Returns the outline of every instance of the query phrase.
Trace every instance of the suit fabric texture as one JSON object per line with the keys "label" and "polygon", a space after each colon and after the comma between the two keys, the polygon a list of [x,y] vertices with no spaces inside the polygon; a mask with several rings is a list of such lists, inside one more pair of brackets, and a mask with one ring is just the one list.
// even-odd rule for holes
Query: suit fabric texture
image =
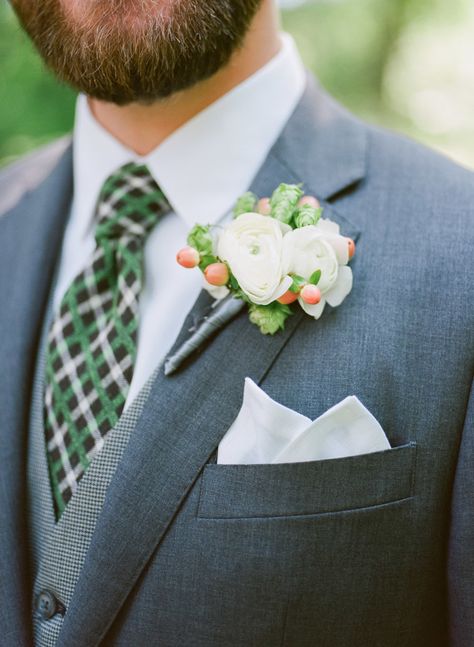
{"label": "suit fabric texture", "polygon": [[[309,79],[305,94],[250,187],[259,195],[267,195],[281,182],[304,182],[306,192],[318,196],[326,214],[357,242],[353,291],[340,308],[326,311],[318,322],[298,311],[288,319],[284,332],[264,337],[241,310],[171,374],[157,367],[102,498],[80,570],[75,574],[55,643],[61,647],[147,645],[240,646],[417,647],[425,645],[474,645],[474,501],[473,290],[472,273],[474,176],[408,140],[368,127],[347,113]],[[0,636],[7,647],[33,645],[31,613],[36,570],[28,558],[32,535],[27,513],[27,456],[32,434],[29,422],[42,335],[73,189],[71,153],[67,139],[3,171],[0,177],[0,410]],[[215,449],[239,411],[247,375],[277,401],[313,419],[350,394],[356,395],[381,423],[393,449],[373,454],[323,461],[269,465],[220,465],[215,463]],[[180,349],[211,304],[203,294],[187,318],[173,349]],[[47,571],[41,585],[55,589]]]}

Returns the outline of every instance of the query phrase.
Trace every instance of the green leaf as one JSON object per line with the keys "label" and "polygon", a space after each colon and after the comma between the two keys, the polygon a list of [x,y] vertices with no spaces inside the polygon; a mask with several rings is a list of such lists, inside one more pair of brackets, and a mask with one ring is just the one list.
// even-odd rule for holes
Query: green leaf
{"label": "green leaf", "polygon": [[252,303],[245,293],[244,293],[240,287],[239,288],[235,290],[232,287],[232,292],[234,297],[240,299],[246,303],[250,305]]}
{"label": "green leaf", "polygon": [[249,317],[251,322],[258,326],[263,334],[268,334],[273,335],[279,330],[284,328],[286,318],[293,313],[291,309],[288,305],[281,304],[276,301],[268,305],[264,306],[251,303],[249,307]]}
{"label": "green leaf", "polygon": [[298,294],[302,288],[307,282],[304,278],[298,275],[291,275],[293,282],[289,289],[291,291],[296,294]]}
{"label": "green leaf", "polygon": [[235,277],[229,270],[229,280],[227,286],[231,290],[234,297],[240,299],[249,304],[252,303],[247,296],[240,287],[239,283]]}
{"label": "green leaf", "polygon": [[212,255],[213,249],[213,239],[210,230],[210,225],[198,225],[200,224],[194,226],[188,235],[187,239],[188,245],[197,249],[201,257]]}
{"label": "green leaf", "polygon": [[230,274],[230,280],[229,280],[231,288],[234,290],[239,290],[240,287],[238,282],[234,275],[232,274]]}
{"label": "green leaf", "polygon": [[305,204],[299,207],[298,207],[293,216],[293,222],[295,228],[299,228],[312,225],[316,225],[320,218],[322,214],[323,209],[319,207],[320,208],[315,208],[309,204]]}
{"label": "green leaf", "polygon": [[318,284],[321,277],[321,271],[322,270],[318,269],[310,276],[309,281],[310,284],[316,285]]}
{"label": "green leaf", "polygon": [[271,215],[278,220],[284,223],[288,224],[292,221],[293,214],[299,200],[302,196],[303,192],[300,185],[292,185],[282,183],[273,193],[270,199]]}
{"label": "green leaf", "polygon": [[207,255],[205,256],[201,256],[201,260],[199,264],[199,268],[204,272],[205,269],[211,264],[219,262],[217,258],[215,256],[211,255]]}
{"label": "green leaf", "polygon": [[234,219],[235,218],[244,213],[253,212],[255,211],[258,199],[256,195],[251,192],[247,192],[240,197],[237,201],[233,210]]}

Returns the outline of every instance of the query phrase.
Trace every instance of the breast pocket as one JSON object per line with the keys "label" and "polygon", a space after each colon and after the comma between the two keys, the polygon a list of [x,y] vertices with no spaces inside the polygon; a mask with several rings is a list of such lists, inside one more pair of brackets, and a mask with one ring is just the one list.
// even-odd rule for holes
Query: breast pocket
{"label": "breast pocket", "polygon": [[203,471],[197,517],[211,519],[220,519],[328,514],[382,505],[407,499],[413,496],[416,466],[416,443],[412,442],[385,451],[344,458],[287,464],[231,465],[208,464]]}

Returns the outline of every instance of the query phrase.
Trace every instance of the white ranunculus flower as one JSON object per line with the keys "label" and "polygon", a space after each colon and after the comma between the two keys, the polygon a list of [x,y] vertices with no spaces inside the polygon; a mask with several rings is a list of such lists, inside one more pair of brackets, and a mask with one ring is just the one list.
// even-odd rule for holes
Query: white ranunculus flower
{"label": "white ranunculus flower", "polygon": [[283,272],[282,258],[283,236],[292,228],[271,217],[255,213],[244,213],[235,219],[228,225],[224,229],[218,240],[218,257],[229,265],[231,271],[243,291],[254,304],[267,305],[284,294],[292,283],[292,279]]}
{"label": "white ranunculus flower", "polygon": [[324,233],[326,235],[340,235],[340,228],[338,224],[328,219],[320,218],[315,226],[320,233]]}
{"label": "white ranunculus flower", "polygon": [[293,230],[285,235],[283,245],[283,272],[298,275],[308,280],[315,271],[320,270],[321,276],[318,285],[322,295],[321,301],[315,305],[307,305],[300,297],[298,300],[302,308],[310,315],[318,319],[323,312],[326,302],[334,307],[339,306],[352,289],[352,270],[346,266],[349,259],[349,255],[347,239],[339,235],[339,229],[337,225],[328,221],[319,221],[318,225],[313,225]]}

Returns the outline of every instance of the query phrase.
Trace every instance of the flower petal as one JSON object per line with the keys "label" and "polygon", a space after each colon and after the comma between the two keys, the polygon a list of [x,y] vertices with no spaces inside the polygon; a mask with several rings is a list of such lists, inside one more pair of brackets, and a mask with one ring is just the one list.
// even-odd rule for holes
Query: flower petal
{"label": "flower petal", "polygon": [[307,304],[300,298],[298,298],[298,301],[303,310],[309,315],[315,318],[315,319],[319,319],[322,314],[325,307],[326,302],[325,298],[321,298],[321,301],[317,304],[313,305]]}
{"label": "flower petal", "polygon": [[283,236],[289,232],[292,231],[292,227],[287,224],[280,221],[276,221],[279,223],[282,233]]}
{"label": "flower petal", "polygon": [[277,288],[271,296],[264,300],[259,300],[258,303],[260,305],[267,305],[274,301],[280,297],[288,291],[294,280],[289,276],[285,276],[282,280]]}
{"label": "flower petal", "polygon": [[321,218],[317,223],[316,227],[320,233],[327,235],[339,235],[340,231],[340,228],[338,224],[328,219]]}
{"label": "flower petal", "polygon": [[327,242],[332,246],[335,252],[337,259],[339,265],[346,265],[349,260],[349,248],[348,239],[342,236],[338,236],[328,235],[326,238]]}
{"label": "flower petal", "polygon": [[329,304],[333,307],[339,306],[352,289],[353,280],[351,267],[343,266],[339,268],[338,277],[336,283],[324,296]]}
{"label": "flower petal", "polygon": [[279,288],[282,278],[287,273],[282,271],[282,248],[284,228],[280,222],[271,217],[255,213],[244,213],[225,226],[219,238],[218,251],[218,258],[227,263],[234,277],[242,290],[254,304],[266,305],[275,299],[275,293]]}

